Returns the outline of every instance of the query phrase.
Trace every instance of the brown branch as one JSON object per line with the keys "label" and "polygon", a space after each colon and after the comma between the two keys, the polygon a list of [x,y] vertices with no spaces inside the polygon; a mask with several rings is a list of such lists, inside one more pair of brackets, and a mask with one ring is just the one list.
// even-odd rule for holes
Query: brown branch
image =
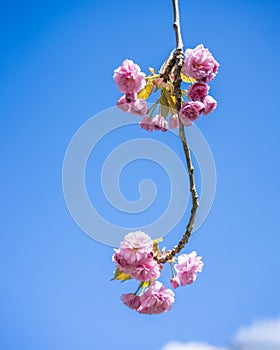
{"label": "brown branch", "polygon": [[[192,198],[192,207],[189,221],[186,227],[186,230],[182,238],[177,245],[173,247],[173,249],[163,254],[156,254],[155,259],[160,263],[164,263],[174,258],[184,247],[190,238],[194,225],[197,208],[199,207],[198,196],[195,185],[194,173],[194,169],[191,158],[190,151],[186,138],[183,124],[179,117],[179,135],[182,142],[186,160],[188,171],[190,186],[190,190]],[[174,22],[173,26],[176,38],[176,50],[166,69],[162,76],[166,77],[166,73],[170,74],[174,66],[174,91],[176,98],[176,107],[178,115],[182,105],[181,82],[182,82],[181,75],[181,70],[184,62],[183,43],[181,33],[178,0],[172,0],[174,16]],[[173,67],[169,68],[172,63]]]}

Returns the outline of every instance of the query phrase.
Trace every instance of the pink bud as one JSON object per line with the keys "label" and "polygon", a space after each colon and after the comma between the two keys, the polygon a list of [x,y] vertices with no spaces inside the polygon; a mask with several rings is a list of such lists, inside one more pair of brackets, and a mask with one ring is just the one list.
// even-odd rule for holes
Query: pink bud
{"label": "pink bud", "polygon": [[176,277],[172,277],[170,280],[170,283],[173,289],[175,289],[179,287],[180,283],[179,278],[175,276]]}
{"label": "pink bud", "polygon": [[170,127],[171,129],[175,129],[179,127],[179,124],[178,115],[172,115],[169,120]]}

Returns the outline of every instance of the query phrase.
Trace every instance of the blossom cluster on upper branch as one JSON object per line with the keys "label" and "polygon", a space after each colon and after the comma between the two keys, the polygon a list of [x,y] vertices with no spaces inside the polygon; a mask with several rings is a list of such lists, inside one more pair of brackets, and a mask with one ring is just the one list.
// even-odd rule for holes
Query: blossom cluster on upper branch
{"label": "blossom cluster on upper branch", "polygon": [[[166,81],[163,79],[162,74],[157,74],[154,68],[149,68],[150,72],[148,76],[142,72],[140,67],[132,61],[127,59],[114,72],[114,80],[119,89],[124,95],[117,101],[117,105],[122,111],[134,114],[143,117],[139,124],[141,128],[151,132],[155,130],[167,131],[169,126],[172,130],[179,127],[179,118],[185,126],[189,126],[198,119],[201,114],[205,116],[211,113],[216,108],[217,104],[216,100],[208,94],[210,88],[207,83],[213,80],[218,71],[219,64],[215,59],[209,50],[201,44],[193,49],[187,49],[185,53],[185,58],[181,74],[182,81],[190,84],[189,89],[181,90],[182,98],[182,106],[179,112],[179,117],[176,109],[176,98],[174,92],[174,76],[172,72]],[[146,100],[150,96],[152,92],[156,92],[160,89],[160,96],[154,104],[148,110]]]}

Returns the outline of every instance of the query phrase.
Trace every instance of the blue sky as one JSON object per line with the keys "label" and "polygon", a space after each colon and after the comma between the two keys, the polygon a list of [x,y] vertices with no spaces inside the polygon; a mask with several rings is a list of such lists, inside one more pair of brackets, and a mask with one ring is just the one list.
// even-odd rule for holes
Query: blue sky
{"label": "blue sky", "polygon": [[[119,300],[120,294],[134,288],[133,282],[127,285],[109,281],[114,267],[111,262],[112,248],[101,244],[88,237],[76,226],[65,205],[61,182],[62,165],[66,148],[77,129],[93,115],[114,105],[120,95],[112,79],[113,70],[126,58],[131,58],[146,71],[149,66],[159,67],[174,46],[171,1],[112,1],[100,2],[84,0],[60,1],[12,1],[2,5],[0,25],[1,51],[0,61],[1,155],[2,162],[1,183],[1,234],[0,345],[4,350],[111,349],[161,349],[170,341],[185,343],[196,341],[223,347],[230,344],[239,328],[264,319],[279,318],[280,268],[278,219],[279,199],[279,110],[278,106],[280,7],[279,1],[181,1],[182,33],[186,48],[202,43],[210,48],[221,65],[218,76],[211,85],[211,92],[220,104],[214,114],[199,121],[197,125],[207,140],[215,159],[217,172],[217,192],[212,210],[203,226],[193,236],[185,251],[197,250],[204,258],[205,267],[196,284],[178,290],[172,311],[158,317],[141,316],[125,308]],[[166,246],[174,244],[184,225],[182,221],[176,233],[166,237]],[[157,169],[153,168],[144,174],[158,177],[160,188],[165,189],[164,178],[157,175]],[[135,195],[124,189],[124,194],[133,199]],[[123,182],[134,173],[124,174]],[[134,167],[141,172],[141,164]],[[96,175],[92,169],[93,182]]]}

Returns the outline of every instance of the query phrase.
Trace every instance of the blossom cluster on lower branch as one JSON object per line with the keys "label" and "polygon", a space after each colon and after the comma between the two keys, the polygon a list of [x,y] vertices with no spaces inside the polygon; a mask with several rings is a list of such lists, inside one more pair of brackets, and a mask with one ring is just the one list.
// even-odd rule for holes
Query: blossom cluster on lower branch
{"label": "blossom cluster on lower branch", "polygon": [[[154,241],[145,233],[141,231],[135,231],[127,234],[122,240],[118,249],[115,249],[112,259],[116,265],[116,269],[114,279],[124,281],[132,278],[141,282],[135,293],[122,294],[121,299],[126,306],[143,314],[159,314],[170,310],[175,299],[174,292],[170,289],[166,288],[158,279],[160,276],[163,265],[158,263],[155,258],[156,254],[160,253],[158,246],[159,239]],[[202,271],[203,263],[200,256],[194,251],[189,254],[182,254],[170,261],[172,275],[170,279],[170,284],[173,289],[193,283],[197,277],[197,273]]]}
{"label": "blossom cluster on lower branch", "polygon": [[[151,132],[155,130],[159,130],[164,132],[168,130],[168,125],[172,129],[178,128],[179,124],[179,117],[185,126],[189,126],[198,119],[201,114],[205,116],[213,112],[217,105],[216,100],[208,94],[210,88],[207,83],[213,80],[218,71],[219,64],[214,58],[208,49],[201,44],[193,49],[187,49],[185,53],[185,58],[181,74],[182,80],[190,85],[187,89],[181,90],[182,100],[182,106],[178,114],[176,107],[176,99],[174,91],[174,77],[172,70],[168,78],[163,78],[162,74],[157,74],[154,68],[149,68],[150,72],[148,76],[142,72],[140,67],[132,61],[127,59],[114,72],[114,80],[119,89],[124,94],[117,102],[117,106],[123,111],[144,117],[139,124],[141,128]],[[160,96],[150,109],[147,108],[146,100],[152,92],[160,91]],[[169,124],[167,120],[169,117]]]}

